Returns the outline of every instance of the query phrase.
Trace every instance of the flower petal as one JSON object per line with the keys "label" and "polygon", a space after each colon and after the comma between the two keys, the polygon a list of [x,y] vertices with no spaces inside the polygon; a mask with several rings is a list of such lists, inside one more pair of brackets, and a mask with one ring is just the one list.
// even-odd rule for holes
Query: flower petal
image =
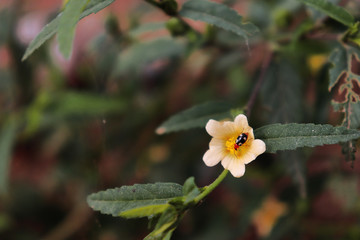
{"label": "flower petal", "polygon": [[226,152],[223,151],[218,149],[211,149],[207,150],[203,157],[203,160],[206,165],[207,166],[211,167],[214,166],[220,162],[224,157],[226,153]]}
{"label": "flower petal", "polygon": [[265,143],[261,140],[259,139],[257,139],[252,141],[251,146],[249,146],[249,151],[257,155],[259,155],[265,152],[266,151],[266,147]]}
{"label": "flower petal", "polygon": [[210,119],[206,125],[206,130],[209,134],[210,135],[215,138],[219,138],[224,139],[230,137],[228,136],[236,135],[236,129],[233,122],[227,121],[221,122]]}
{"label": "flower petal", "polygon": [[249,127],[247,118],[244,114],[240,114],[235,118],[234,123],[236,127],[238,134],[243,133],[248,133],[253,128]]}
{"label": "flower petal", "polygon": [[238,126],[244,127],[244,128],[249,126],[248,123],[247,118],[244,114],[240,114],[237,116],[236,117],[234,121],[235,125]]}
{"label": "flower petal", "polygon": [[243,131],[248,133],[248,139],[250,140],[255,138],[253,133],[253,129],[250,127],[246,128],[248,129],[243,129],[245,130]]}
{"label": "flower petal", "polygon": [[[247,116],[240,114],[235,118],[234,122],[226,121],[221,122],[213,120],[209,120],[206,126],[206,130],[213,138],[209,144],[209,150],[203,155],[203,160],[207,166],[214,166],[221,161],[222,166],[230,171],[234,177],[240,177],[244,175],[245,171],[245,164],[247,164],[254,160],[258,155],[263,153],[266,149],[265,143],[259,139],[254,139],[253,129],[248,125]],[[247,133],[248,138],[241,147],[241,149],[233,149],[231,144],[235,144],[235,139],[242,133]]]}
{"label": "flower petal", "polygon": [[262,140],[258,139],[252,141],[250,146],[248,147],[247,152],[244,156],[243,162],[246,164],[247,164],[254,160],[256,157],[266,151],[266,146],[265,144]]}
{"label": "flower petal", "polygon": [[212,139],[209,144],[209,148],[213,149],[217,148],[215,149],[226,149],[225,142],[223,139],[216,138],[212,138]]}
{"label": "flower petal", "polygon": [[251,162],[256,159],[257,155],[253,154],[253,153],[248,151],[248,152],[245,153],[242,157],[242,159],[241,159],[244,164],[247,164]]}
{"label": "flower petal", "polygon": [[226,155],[222,161],[221,162],[222,166],[226,169],[229,169],[233,161],[237,161],[237,160],[236,156],[230,154],[226,154]]}
{"label": "flower petal", "polygon": [[233,164],[232,168],[229,169],[231,173],[233,176],[238,178],[243,176],[245,172],[245,166],[242,162],[238,161]]}
{"label": "flower petal", "polygon": [[[223,164],[224,168],[229,170],[233,176],[238,178],[244,175],[245,171],[245,165],[242,161],[238,161],[240,160],[235,158],[229,157],[227,158],[225,158],[222,162],[222,166]],[[232,155],[227,155],[230,156]]]}

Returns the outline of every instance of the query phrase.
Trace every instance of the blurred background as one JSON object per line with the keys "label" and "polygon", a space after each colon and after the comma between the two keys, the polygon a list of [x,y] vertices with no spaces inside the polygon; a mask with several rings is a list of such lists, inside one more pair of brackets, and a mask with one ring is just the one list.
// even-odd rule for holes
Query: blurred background
{"label": "blurred background", "polygon": [[[337,44],[337,36],[344,28],[320,14],[312,12],[311,21],[321,21],[326,25],[325,32],[332,32],[330,36],[292,39],[295,29],[310,21],[307,12],[297,1],[263,0],[218,1],[229,5],[260,28],[260,34],[247,45],[244,40],[233,34],[195,21],[185,21],[203,37],[201,41],[190,36],[172,38],[166,27],[169,18],[160,10],[141,0],[117,1],[105,9],[80,21],[77,27],[72,56],[66,61],[59,52],[55,36],[25,61],[21,61],[25,49],[47,23],[56,16],[63,6],[62,0],[0,0],[0,11],[0,240],[26,240],[89,239],[112,240],[143,239],[150,231],[147,227],[147,219],[126,220],[101,214],[90,209],[86,202],[87,195],[105,189],[138,183],[159,182],[174,182],[182,184],[188,177],[194,176],[199,186],[209,185],[223,169],[219,166],[207,168],[201,159],[211,139],[203,128],[161,135],[154,133],[158,126],[172,115],[192,106],[209,101],[224,101],[234,108],[245,107],[260,77],[262,81],[252,108],[249,123],[254,129],[269,123],[303,122],[326,123],[341,126],[343,115],[332,110],[331,101],[334,93],[328,92],[328,55]],[[340,144],[262,155],[248,166],[244,177],[237,179],[230,176],[199,206],[188,212],[172,239],[360,239],[359,161],[345,161]],[[359,4],[348,1],[355,16],[359,17]],[[180,7],[184,1],[178,1]]]}

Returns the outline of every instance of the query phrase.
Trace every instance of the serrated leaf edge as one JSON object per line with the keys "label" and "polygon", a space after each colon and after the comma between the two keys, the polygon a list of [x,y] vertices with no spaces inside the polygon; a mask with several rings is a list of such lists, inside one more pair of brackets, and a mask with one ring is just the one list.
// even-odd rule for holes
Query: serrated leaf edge
{"label": "serrated leaf edge", "polygon": [[[344,134],[339,134],[341,135],[345,135],[350,137],[343,140],[337,140],[337,141],[333,143],[315,144],[306,144],[302,146],[298,146],[286,148],[279,148],[274,151],[269,149],[267,144],[266,152],[270,153],[274,153],[278,151],[290,150],[294,150],[298,148],[307,147],[312,147],[319,146],[336,144],[342,142],[344,142],[358,138],[360,138],[360,131],[358,131],[354,129],[346,129],[348,128],[342,126],[336,127],[333,126],[328,124],[320,124],[318,125],[310,123],[308,124],[304,124],[302,125],[313,126],[321,126],[334,128],[341,129],[353,132],[354,133]],[[340,136],[335,134],[329,135],[310,135],[298,136],[280,137],[263,139],[259,138],[260,139],[266,143],[268,141],[279,139],[288,138],[288,139],[304,137],[312,137],[316,138],[325,137]],[[262,128],[269,127],[270,125],[275,126],[286,125],[288,124],[271,124],[259,128],[254,131],[254,135],[256,136],[256,131],[262,130],[260,129]],[[290,123],[287,125],[293,125],[297,124],[300,125],[302,124],[294,123]]]}

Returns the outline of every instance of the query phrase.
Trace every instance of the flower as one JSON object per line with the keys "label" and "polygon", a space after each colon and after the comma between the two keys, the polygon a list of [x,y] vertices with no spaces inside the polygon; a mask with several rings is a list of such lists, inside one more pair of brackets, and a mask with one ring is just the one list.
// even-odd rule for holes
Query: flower
{"label": "flower", "polygon": [[279,201],[274,197],[272,196],[268,196],[264,201],[259,209],[254,212],[252,219],[254,225],[260,237],[265,237],[269,235],[275,224],[276,224],[280,217],[284,216],[287,212],[287,206],[286,204]]}
{"label": "flower", "polygon": [[208,167],[214,166],[220,162],[224,168],[229,170],[234,177],[240,177],[244,175],[245,169],[245,164],[247,164],[254,160],[257,156],[265,152],[266,148],[265,143],[259,139],[254,139],[253,129],[248,125],[247,116],[240,114],[235,118],[234,122],[225,121],[220,122],[210,119],[206,125],[207,132],[213,137],[209,144],[209,150],[203,155],[203,160]]}

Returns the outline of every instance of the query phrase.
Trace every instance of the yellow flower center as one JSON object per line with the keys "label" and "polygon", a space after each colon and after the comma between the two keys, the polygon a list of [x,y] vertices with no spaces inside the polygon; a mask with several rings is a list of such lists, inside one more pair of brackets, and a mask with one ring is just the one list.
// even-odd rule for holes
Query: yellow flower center
{"label": "yellow flower center", "polygon": [[230,154],[234,155],[238,158],[240,155],[240,146],[239,148],[235,148],[236,142],[237,137],[232,137],[228,139],[225,144],[226,145],[226,149]]}
{"label": "yellow flower center", "polygon": [[232,137],[228,138],[226,142],[225,143],[226,149],[230,154],[234,155],[238,158],[239,158],[244,154],[244,150],[248,148],[248,144],[247,143],[240,146],[238,145],[236,145],[236,141],[238,137],[239,136],[234,136],[236,137]]}
{"label": "yellow flower center", "polygon": [[236,154],[236,151],[234,146],[236,141],[237,137],[232,137],[228,139],[225,144],[226,146],[226,150],[232,154]]}

